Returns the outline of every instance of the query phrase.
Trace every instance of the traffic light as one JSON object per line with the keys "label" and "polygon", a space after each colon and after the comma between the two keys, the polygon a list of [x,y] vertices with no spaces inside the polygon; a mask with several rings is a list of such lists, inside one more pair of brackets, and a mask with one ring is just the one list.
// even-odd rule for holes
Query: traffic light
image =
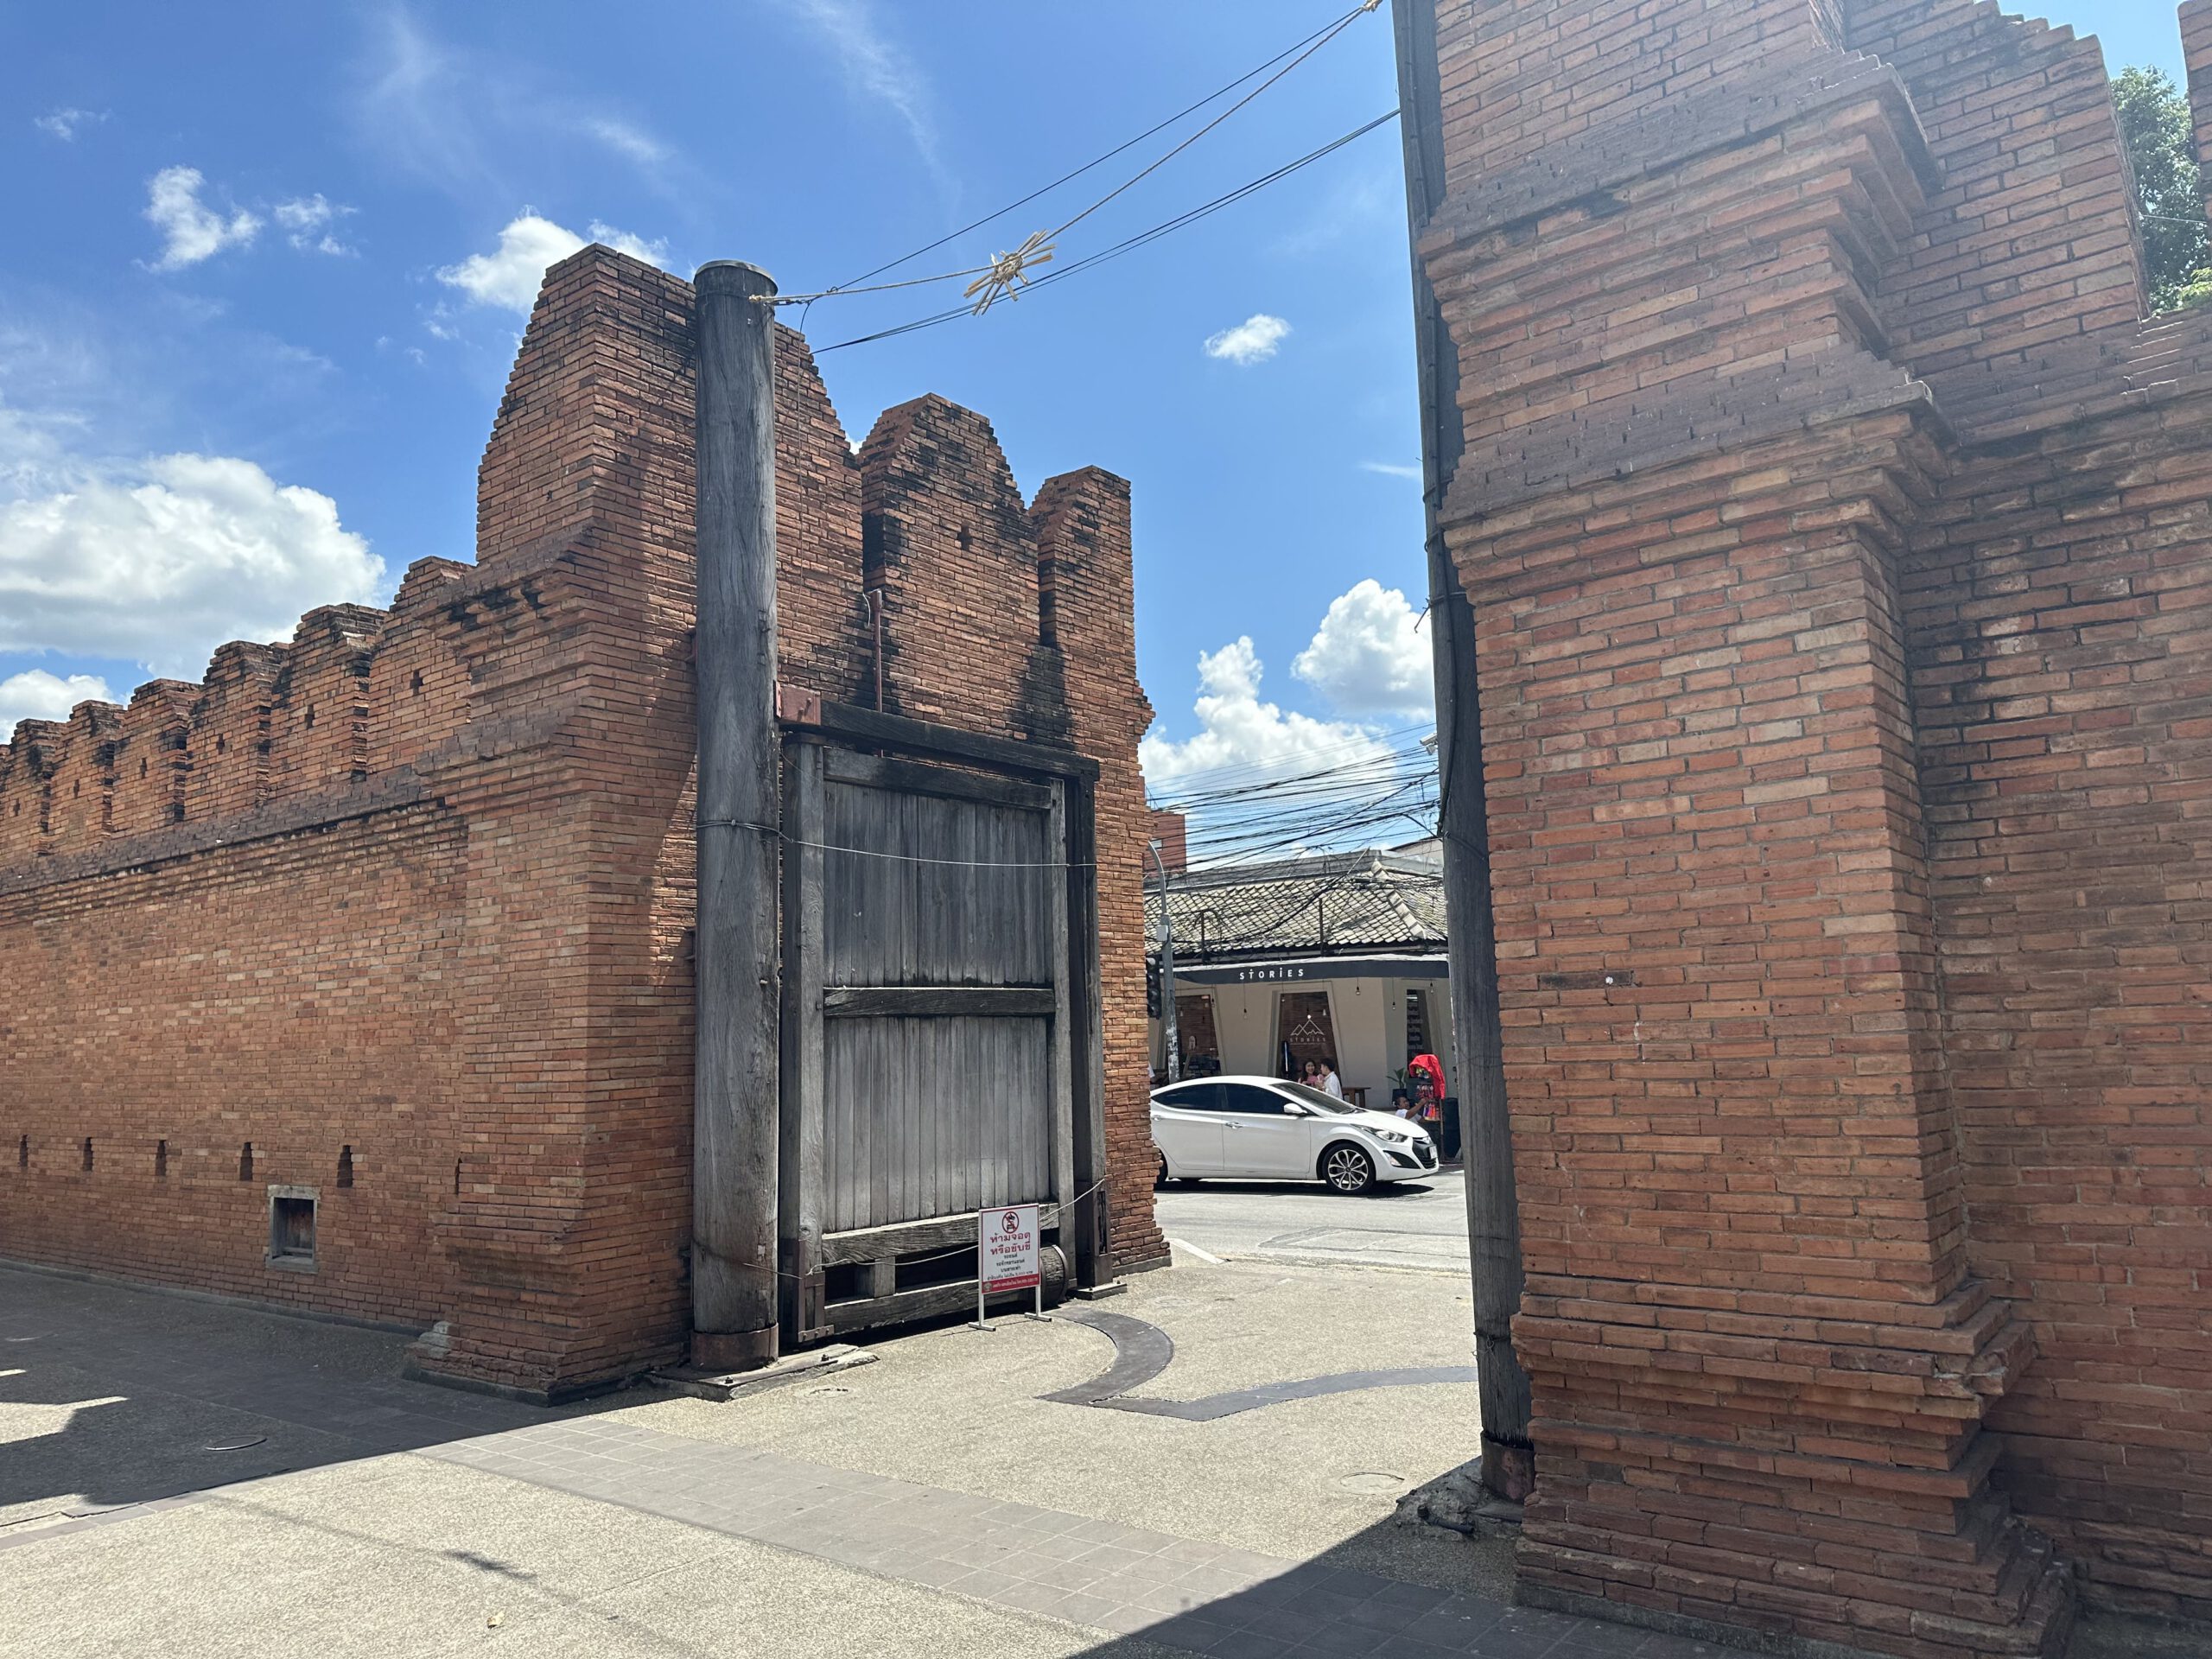
{"label": "traffic light", "polygon": [[1146,988],[1147,1017],[1155,1020],[1162,1017],[1161,988],[1159,961],[1156,955],[1147,955],[1146,967]]}

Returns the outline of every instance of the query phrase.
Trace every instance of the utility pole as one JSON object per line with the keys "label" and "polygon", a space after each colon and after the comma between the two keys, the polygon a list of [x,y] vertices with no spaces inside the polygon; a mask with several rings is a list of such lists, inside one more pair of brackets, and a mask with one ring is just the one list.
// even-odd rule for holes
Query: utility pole
{"label": "utility pole", "polygon": [[1441,503],[1465,445],[1458,407],[1459,359],[1417,251],[1421,227],[1445,201],[1440,78],[1433,0],[1393,0],[1408,200],[1422,426],[1429,610],[1438,721],[1440,834],[1443,845],[1456,1067],[1464,1096],[1462,1121],[1482,1446],[1480,1484],[1491,1497],[1518,1503],[1535,1485],[1529,1382],[1511,1346],[1510,1322],[1521,1302],[1523,1278],[1510,1124],[1504,1085],[1472,611],[1444,541]]}
{"label": "utility pole", "polygon": [[692,1280],[694,1364],[725,1370],[751,1370],[778,1357],[779,1115],[779,761],[774,690],[777,644],[772,355],[775,283],[754,266],[724,260],[696,272],[696,551],[697,893]]}
{"label": "utility pole", "polygon": [[1179,1081],[1179,1033],[1173,976],[1173,949],[1166,874],[1159,839],[1148,842],[1148,850],[1160,876],[1161,901],[1160,997],[1166,1082],[1171,1084]]}

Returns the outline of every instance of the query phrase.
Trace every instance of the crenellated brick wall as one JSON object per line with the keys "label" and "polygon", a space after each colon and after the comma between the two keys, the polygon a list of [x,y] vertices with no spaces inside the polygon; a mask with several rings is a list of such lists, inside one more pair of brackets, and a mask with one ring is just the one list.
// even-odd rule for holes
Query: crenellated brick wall
{"label": "crenellated brick wall", "polygon": [[[1528,1284],[1515,1341],[1534,1382],[1538,1481],[1517,1559],[1525,1595],[1633,1618],[1751,1632],[1781,1649],[1947,1656],[2057,1651],[2078,1581],[2096,1604],[2191,1618],[2212,1611],[2212,318],[2141,319],[2144,288],[2109,92],[2094,45],[1978,0],[1438,0],[1449,196],[1421,244],[1457,348],[1466,454],[1448,488],[1446,536],[1474,605],[1508,1078]],[[2212,6],[2192,0],[2192,79],[2205,83]]]}
{"label": "crenellated brick wall", "polygon": [[[86,703],[63,722],[23,722],[0,761],[0,1255],[130,1275],[365,1318],[450,1326],[430,1368],[537,1393],[567,1391],[681,1355],[687,1333],[691,1050],[693,378],[690,285],[596,246],[549,270],[480,467],[477,561],[411,564],[388,612],[343,605],[309,613],[287,645],[225,645],[200,684],[153,681],[124,709]],[[1137,741],[1151,715],[1135,677],[1127,485],[1094,469],[1048,482],[1026,509],[986,422],[937,397],[894,410],[856,458],[800,335],[778,330],[779,673],[788,683],[842,701],[873,701],[874,659],[865,588],[886,589],[887,692],[893,708],[1000,735],[1071,742],[1100,761],[1099,872],[1114,1248],[1128,1264],[1157,1258],[1145,1092]],[[270,1183],[318,1189],[315,1271],[264,1261]],[[1060,597],[1049,626],[1039,602],[1041,566]]]}

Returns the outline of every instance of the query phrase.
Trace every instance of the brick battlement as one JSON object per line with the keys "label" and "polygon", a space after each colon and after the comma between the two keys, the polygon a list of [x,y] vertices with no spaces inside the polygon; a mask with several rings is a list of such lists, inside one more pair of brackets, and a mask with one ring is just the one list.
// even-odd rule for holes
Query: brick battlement
{"label": "brick battlement", "polygon": [[[652,412],[594,381],[588,399],[559,379],[567,360],[526,345],[511,379],[482,469],[478,563],[430,558],[410,565],[390,611],[344,604],[309,611],[286,644],[230,643],[217,650],[202,682],[149,681],[124,707],[87,701],[62,722],[25,721],[0,751],[0,875],[37,859],[98,854],[130,862],[129,838],[184,823],[204,827],[400,769],[436,765],[462,728],[504,717],[515,697],[514,665],[543,675],[579,659],[587,600],[565,571],[575,550],[607,530],[639,461],[688,478],[690,446],[688,284],[646,267],[617,270],[594,258],[551,272],[531,330],[603,329],[642,296],[658,306],[657,328],[594,350],[633,354],[664,383]],[[801,335],[778,328],[780,677],[837,700],[873,700],[873,641],[866,592],[885,594],[885,704],[893,713],[1024,734],[1067,724],[1027,683],[1045,636],[1039,567],[1067,557],[1044,550],[1044,526],[1096,471],[1049,480],[1027,506],[988,420],[933,393],[885,412],[855,456]],[[689,525],[671,516],[650,587],[665,623],[688,626]],[[563,445],[582,416],[627,433],[640,453],[625,456],[611,440],[579,468]]]}
{"label": "brick battlement", "polygon": [[[287,643],[224,645],[200,683],[151,681],[123,708],[88,702],[62,722],[23,721],[0,758],[0,1249],[10,1255],[451,1331],[432,1368],[536,1391],[575,1389],[682,1354],[686,1338],[691,1105],[693,345],[690,286],[604,247],[588,247],[548,271],[480,466],[476,563],[424,558],[409,567],[389,611],[340,605],[310,611]],[[886,706],[992,734],[1071,743],[1096,760],[1111,1244],[1123,1262],[1154,1260],[1142,995],[1141,736],[1151,715],[1135,677],[1128,486],[1092,468],[1047,481],[1025,505],[988,422],[937,397],[892,410],[855,457],[801,336],[777,331],[779,677],[837,701],[873,702],[876,664],[868,590],[881,594]],[[264,1262],[270,1182],[319,1188],[317,1262],[311,1274]]]}

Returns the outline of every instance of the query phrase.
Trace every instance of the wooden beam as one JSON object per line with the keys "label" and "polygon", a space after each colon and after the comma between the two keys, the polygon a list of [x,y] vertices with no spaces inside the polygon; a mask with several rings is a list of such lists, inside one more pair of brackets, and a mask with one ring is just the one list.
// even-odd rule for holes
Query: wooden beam
{"label": "wooden beam", "polygon": [[766,1363],[779,1355],[779,964],[777,724],[774,718],[777,645],[773,406],[773,283],[754,266],[715,261],[696,273],[697,391],[696,431],[697,866],[691,1284],[694,1363],[733,1371]]}
{"label": "wooden beam", "polygon": [[[828,701],[817,708],[786,698],[783,705],[787,724],[802,724],[861,747],[893,750],[916,757],[970,761],[1036,777],[1071,777],[1096,779],[1099,763],[1074,751],[986,735]],[[814,715],[812,721],[791,719],[791,715]]]}
{"label": "wooden beam", "polygon": [[859,754],[841,749],[829,749],[827,753],[827,774],[830,781],[905,793],[926,795],[1040,812],[1049,811],[1054,798],[1046,785],[905,760]]}
{"label": "wooden beam", "polygon": [[824,1017],[1012,1017],[1053,1014],[1058,1009],[1058,994],[1052,987],[835,987],[824,990],[822,1006]]}
{"label": "wooden beam", "polygon": [[[975,1245],[978,1217],[972,1213],[951,1217],[908,1222],[823,1235],[818,1265],[826,1268]],[[1039,1232],[1054,1229],[1058,1224],[1058,1209],[1046,1204],[1039,1208]],[[968,1293],[972,1302],[974,1281],[970,1281]]]}

